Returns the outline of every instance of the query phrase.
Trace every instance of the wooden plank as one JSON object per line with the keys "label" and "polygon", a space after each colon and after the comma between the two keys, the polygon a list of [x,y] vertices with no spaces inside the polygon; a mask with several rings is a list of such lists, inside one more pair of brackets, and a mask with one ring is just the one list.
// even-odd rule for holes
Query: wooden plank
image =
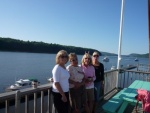
{"label": "wooden plank", "polygon": [[[143,89],[150,90],[150,83],[148,82],[137,80],[133,82],[129,87],[130,88],[128,88],[120,95],[120,99],[121,98],[125,101],[131,104],[136,104],[137,100],[136,101],[135,97],[137,94],[137,89]],[[124,108],[123,105],[122,108]]]}
{"label": "wooden plank", "polygon": [[128,88],[125,88],[123,89],[115,95],[111,98],[120,98],[120,95],[125,92],[125,90]]}
{"label": "wooden plank", "polygon": [[44,93],[45,92],[41,91],[41,113],[44,113]]}
{"label": "wooden plank", "polygon": [[126,102],[125,100],[118,111],[118,113],[124,113],[125,110],[128,104],[127,100]]}
{"label": "wooden plank", "polygon": [[28,95],[25,95],[25,113],[29,113],[29,100]]}
{"label": "wooden plank", "polygon": [[123,100],[118,97],[122,94],[122,91],[123,93],[126,89],[127,88],[124,89],[119,92],[106,103],[101,107],[106,111],[104,112],[112,113],[116,113],[119,108],[123,102]]}
{"label": "wooden plank", "polygon": [[135,80],[128,88],[134,88],[139,82],[139,80]]}
{"label": "wooden plank", "polygon": [[115,113],[116,113],[116,112],[119,108],[121,105],[123,101],[122,99],[117,98],[113,98],[109,100],[103,107],[103,108],[106,112]]}
{"label": "wooden plank", "polygon": [[5,113],[9,113],[9,101],[7,99],[5,102],[5,111],[6,109]]}
{"label": "wooden plank", "polygon": [[37,113],[37,93],[34,93],[34,113]]}
{"label": "wooden plank", "polygon": [[120,98],[122,98],[127,101],[131,102],[131,103],[136,101],[135,98],[135,97],[137,94],[137,89],[142,87],[144,83],[145,82],[137,80],[133,82],[129,87],[129,88],[126,89],[122,94],[121,96],[120,94]]}
{"label": "wooden plank", "polygon": [[144,82],[143,86],[140,88],[143,89],[150,91],[150,82]]}

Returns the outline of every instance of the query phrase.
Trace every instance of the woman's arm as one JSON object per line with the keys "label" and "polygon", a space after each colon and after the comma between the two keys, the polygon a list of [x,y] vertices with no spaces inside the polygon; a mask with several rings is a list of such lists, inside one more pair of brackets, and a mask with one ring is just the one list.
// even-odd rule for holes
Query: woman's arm
{"label": "woman's arm", "polygon": [[67,102],[67,99],[64,92],[63,91],[59,83],[60,82],[55,82],[54,84],[57,89],[62,96],[62,101]]}

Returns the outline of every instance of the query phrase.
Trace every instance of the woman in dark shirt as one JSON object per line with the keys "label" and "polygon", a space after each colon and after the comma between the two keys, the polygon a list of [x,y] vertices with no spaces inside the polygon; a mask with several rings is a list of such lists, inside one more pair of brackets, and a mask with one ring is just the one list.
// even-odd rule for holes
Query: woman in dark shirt
{"label": "woman in dark shirt", "polygon": [[95,97],[95,101],[94,110],[96,110],[96,108],[97,104],[100,99],[101,96],[103,96],[99,94],[102,94],[102,90],[104,86],[104,65],[103,64],[99,62],[99,53],[98,52],[94,52],[92,56],[92,63],[95,69],[95,73],[96,79],[94,82],[94,86],[95,90],[94,89]]}

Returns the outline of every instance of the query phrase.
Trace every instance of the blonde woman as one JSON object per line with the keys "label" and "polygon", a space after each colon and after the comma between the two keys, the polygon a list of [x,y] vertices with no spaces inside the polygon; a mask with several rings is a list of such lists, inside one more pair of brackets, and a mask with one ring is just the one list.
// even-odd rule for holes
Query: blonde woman
{"label": "blonde woman", "polygon": [[85,53],[82,58],[82,59],[81,63],[82,61],[81,67],[85,75],[85,80],[86,78],[85,82],[86,90],[86,95],[88,104],[90,111],[90,113],[94,112],[93,111],[93,109],[94,99],[95,101],[94,96],[94,81],[96,78],[95,74],[95,70],[93,66],[92,65],[92,61],[91,57],[89,53]]}
{"label": "blonde woman", "polygon": [[83,107],[84,109],[85,107],[86,113],[89,113],[89,109],[87,105],[86,98],[85,85],[85,81],[84,77],[85,77],[81,67],[78,66],[78,59],[76,54],[74,53],[70,53],[69,56],[70,65],[67,66],[67,68],[70,74],[69,83],[70,81],[70,102],[71,100],[70,104],[71,102],[72,113],[81,113]]}
{"label": "blonde woman", "polygon": [[69,84],[68,80],[70,76],[67,70],[66,69],[65,65],[68,61],[68,55],[66,51],[65,50],[61,50],[57,53],[56,58],[56,64],[53,69],[52,71],[53,79],[53,85],[52,90],[54,105],[58,113],[68,113],[69,105]]}

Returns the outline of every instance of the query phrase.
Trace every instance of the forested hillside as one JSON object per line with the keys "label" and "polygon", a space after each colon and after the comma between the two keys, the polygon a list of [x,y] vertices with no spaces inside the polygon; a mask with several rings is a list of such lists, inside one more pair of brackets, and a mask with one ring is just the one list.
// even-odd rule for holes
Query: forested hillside
{"label": "forested hillside", "polygon": [[[94,51],[98,51],[102,56],[117,56],[117,54],[99,51],[95,49],[85,48],[72,46],[68,46],[57,44],[47,43],[43,42],[29,41],[24,41],[16,39],[8,38],[6,38],[0,37],[0,51],[5,51],[20,52],[24,52],[41,53],[54,53],[54,54],[58,52],[58,51],[63,49],[67,51],[68,53],[73,52],[74,52],[79,55],[83,55],[84,53],[89,51],[91,55]],[[148,52],[147,54],[137,54],[133,53],[127,56],[140,57],[147,57],[149,56]]]}
{"label": "forested hillside", "polygon": [[0,37],[0,51],[10,51],[15,52],[13,51],[18,52],[26,52],[41,53],[56,53],[60,50],[64,49],[65,50],[69,53],[71,52],[75,52],[76,54],[83,55],[84,53],[89,51],[91,54],[95,51],[97,51],[101,54],[98,50],[88,48],[76,47],[72,46],[68,46],[56,44],[41,42],[29,41],[24,41],[10,38],[6,38]]}
{"label": "forested hillside", "polygon": [[130,54],[130,56],[135,57],[143,57],[146,58],[144,57],[148,58],[149,57],[149,53],[143,54],[139,54],[134,53]]}

